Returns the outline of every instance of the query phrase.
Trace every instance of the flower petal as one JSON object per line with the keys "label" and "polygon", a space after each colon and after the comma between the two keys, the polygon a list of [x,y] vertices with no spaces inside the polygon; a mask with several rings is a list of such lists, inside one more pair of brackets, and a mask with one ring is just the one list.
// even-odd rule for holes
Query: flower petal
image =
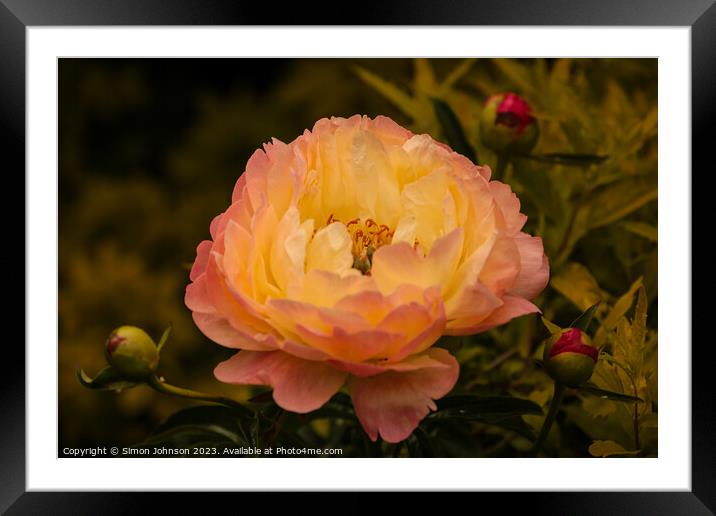
{"label": "flower petal", "polygon": [[196,249],[196,258],[190,273],[190,280],[193,281],[206,270],[206,268],[211,250],[213,245],[213,241],[205,240],[198,245]]}
{"label": "flower petal", "polygon": [[356,413],[364,429],[374,442],[379,435],[387,442],[396,443],[406,439],[428,413],[436,408],[433,400],[438,399],[447,394],[456,383],[459,373],[459,364],[446,350],[434,348],[426,352],[430,357],[442,363],[444,367],[431,367],[405,372],[391,371],[373,376],[352,379],[350,383],[351,395]]}
{"label": "flower petal", "polygon": [[514,285],[520,271],[520,253],[512,238],[506,237],[501,237],[496,240],[490,254],[485,263],[479,275],[480,282],[486,286],[494,293],[498,296],[502,296],[506,291]]}
{"label": "flower petal", "polygon": [[539,295],[546,286],[549,279],[549,262],[547,257],[544,252],[542,239],[538,237],[533,237],[524,233],[520,233],[513,241],[517,246],[520,256],[520,272],[515,281],[508,294],[529,299],[533,299]]}
{"label": "flower petal", "polygon": [[334,222],[316,232],[308,246],[306,258],[306,271],[316,269],[343,274],[352,269],[353,262],[352,247],[352,240],[344,224],[338,222]]}
{"label": "flower petal", "polygon": [[332,367],[324,362],[304,360],[280,351],[262,352],[242,351],[215,367],[214,374],[218,380],[226,383],[237,384],[266,385],[273,387],[273,398],[280,407],[293,412],[306,413],[318,409],[330,399],[344,383],[347,374]]}
{"label": "flower petal", "polygon": [[[520,297],[508,296],[503,297],[504,304],[498,308],[478,325],[472,328],[472,333],[477,333],[489,330],[494,327],[505,323],[517,317],[533,313],[540,313],[539,308],[529,301]],[[452,333],[455,335],[461,334],[459,333]]]}
{"label": "flower petal", "polygon": [[501,227],[509,234],[513,235],[521,230],[527,220],[527,216],[520,213],[520,201],[511,189],[509,185],[496,181],[491,181],[489,184],[491,192],[498,207],[501,218]]}
{"label": "flower petal", "polygon": [[269,334],[256,333],[252,335],[239,330],[233,326],[229,321],[222,317],[215,314],[207,313],[194,312],[192,316],[195,323],[200,330],[205,336],[223,346],[230,348],[263,351],[276,349],[278,345],[275,337]]}

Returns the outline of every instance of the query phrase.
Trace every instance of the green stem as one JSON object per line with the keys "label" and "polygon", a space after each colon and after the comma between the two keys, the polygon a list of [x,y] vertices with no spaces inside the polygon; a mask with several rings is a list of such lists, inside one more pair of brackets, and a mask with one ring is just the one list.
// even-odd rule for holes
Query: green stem
{"label": "green stem", "polygon": [[546,416],[538,436],[533,445],[531,451],[532,454],[536,456],[541,448],[556,418],[564,394],[565,388],[561,383],[555,381],[554,388],[554,393]]}
{"label": "green stem", "polygon": [[492,179],[495,179],[507,183],[507,178],[504,177],[508,167],[509,160],[506,156],[502,154],[498,154],[496,160],[495,168],[494,170]]}
{"label": "green stem", "polygon": [[166,383],[154,376],[146,383],[155,390],[161,393],[174,396],[220,404],[233,408],[239,409],[243,411],[249,411],[249,409],[237,401],[232,399],[191,390]]}

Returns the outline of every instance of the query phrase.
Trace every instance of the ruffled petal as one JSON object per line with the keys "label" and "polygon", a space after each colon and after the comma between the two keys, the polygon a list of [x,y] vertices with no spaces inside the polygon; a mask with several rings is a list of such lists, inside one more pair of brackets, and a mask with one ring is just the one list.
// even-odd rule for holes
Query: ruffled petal
{"label": "ruffled petal", "polygon": [[424,368],[406,372],[391,371],[369,377],[353,378],[350,383],[351,395],[356,413],[365,431],[374,442],[379,435],[387,442],[396,443],[408,438],[421,421],[430,411],[436,409],[434,400],[442,397],[450,391],[456,382],[459,374],[459,364],[445,349],[432,349],[426,353],[436,361],[441,362],[441,366]]}
{"label": "ruffled petal", "polygon": [[549,262],[547,257],[544,252],[542,239],[538,237],[533,237],[524,233],[520,233],[513,241],[517,246],[520,256],[520,272],[515,282],[509,292],[509,294],[531,300],[538,296],[546,286],[549,280]]}
{"label": "ruffled petal", "polygon": [[[506,323],[514,318],[533,313],[540,313],[539,308],[529,301],[520,297],[506,296],[503,299],[504,304],[497,309],[479,324],[472,328],[471,333],[478,333],[486,331],[492,328]],[[452,333],[456,335],[460,333]]]}
{"label": "ruffled petal", "polygon": [[273,387],[273,398],[278,405],[286,410],[299,413],[306,413],[318,409],[330,399],[344,383],[347,374],[332,367],[324,362],[304,360],[280,351],[264,352],[242,351],[215,367],[214,373],[217,379],[222,382],[234,384],[265,385]]}

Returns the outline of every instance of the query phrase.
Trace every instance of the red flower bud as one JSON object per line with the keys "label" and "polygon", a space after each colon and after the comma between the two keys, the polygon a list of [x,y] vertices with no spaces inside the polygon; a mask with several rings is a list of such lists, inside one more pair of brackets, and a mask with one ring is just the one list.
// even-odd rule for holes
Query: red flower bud
{"label": "red flower bud", "polygon": [[552,336],[545,346],[543,357],[546,370],[554,380],[572,387],[576,387],[585,382],[591,377],[598,358],[598,350],[592,346],[589,337],[583,332],[576,328],[569,328],[558,334]]}
{"label": "red flower bud", "polygon": [[523,98],[514,93],[501,93],[489,97],[485,103],[480,122],[480,129],[483,142],[486,146],[499,153],[515,153],[519,154],[528,152],[535,146],[539,133],[539,129],[536,120],[532,115],[532,108]]}

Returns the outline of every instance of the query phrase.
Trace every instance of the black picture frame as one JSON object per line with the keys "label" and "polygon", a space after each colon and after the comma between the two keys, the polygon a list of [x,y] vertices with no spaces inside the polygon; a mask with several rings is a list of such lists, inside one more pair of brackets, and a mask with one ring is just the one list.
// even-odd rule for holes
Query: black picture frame
{"label": "black picture frame", "polygon": [[[6,176],[25,177],[25,92],[26,26],[150,25],[512,25],[687,26],[691,28],[692,114],[692,168],[713,174],[716,169],[712,148],[716,135],[716,5],[713,0],[540,0],[447,1],[407,0],[366,4],[354,10],[339,2],[312,2],[308,13],[305,2],[295,6],[285,3],[273,10],[263,3],[225,0],[0,0],[0,132]],[[498,502],[508,513],[521,506],[536,514],[710,514],[716,511],[716,422],[716,392],[710,379],[716,358],[713,342],[694,338],[692,348],[692,492],[667,492],[479,494]],[[0,377],[2,419],[0,449],[0,510],[12,514],[104,514],[141,512],[141,507],[149,508],[149,494],[95,493],[25,493],[25,355],[23,347],[6,342],[3,351],[3,373]],[[152,495],[151,504],[161,503],[167,511],[171,505],[180,504],[182,514],[192,511],[194,504],[185,495],[169,494]],[[369,497],[353,492],[341,504],[355,511],[372,503]],[[675,174],[675,180],[694,177],[690,171],[660,171]],[[684,342],[664,344],[688,348],[690,328],[684,328]],[[218,499],[241,496],[246,503],[256,504],[255,496],[225,494]],[[3,258],[17,270],[19,257]],[[231,513],[240,508],[230,503],[226,507]],[[421,503],[422,495],[412,499]]]}

